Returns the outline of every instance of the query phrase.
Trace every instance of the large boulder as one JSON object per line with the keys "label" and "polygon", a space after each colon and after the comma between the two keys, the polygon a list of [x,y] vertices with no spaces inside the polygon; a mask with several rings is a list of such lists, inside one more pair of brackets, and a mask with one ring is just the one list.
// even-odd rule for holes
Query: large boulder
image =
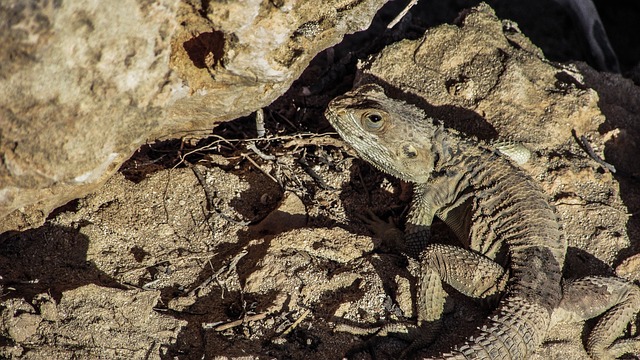
{"label": "large boulder", "polygon": [[270,103],[284,92],[318,52],[340,41],[344,34],[365,29],[384,0],[318,2],[285,0],[272,1],[212,2],[166,0],[80,1],[35,1],[11,0],[0,3],[0,232],[24,229],[40,225],[52,209],[92,191],[104,183],[141,144],[160,137],[175,137],[181,132],[212,127],[216,123],[248,114]]}

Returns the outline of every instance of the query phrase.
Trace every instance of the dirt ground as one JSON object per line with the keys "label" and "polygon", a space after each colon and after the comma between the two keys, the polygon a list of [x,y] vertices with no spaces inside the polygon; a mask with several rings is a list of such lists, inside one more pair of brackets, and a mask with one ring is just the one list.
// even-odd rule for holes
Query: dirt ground
{"label": "dirt ground", "polygon": [[[381,246],[357,217],[367,211],[402,222],[412,195],[410,187],[358,160],[321,115],[329,99],[351,88],[357,58],[382,50],[373,45],[352,53],[339,46],[320,55],[288,93],[264,110],[267,138],[257,138],[254,117],[241,118],[210,131],[152,143],[139,150],[103,188],[91,195],[69,203],[52,214],[44,226],[24,232],[0,234],[0,272],[3,287],[0,302],[0,358],[29,359],[299,359],[340,359],[348,354],[356,359],[393,358],[408,344],[401,340],[372,338],[333,330],[338,324],[372,327],[376,324],[412,320],[414,279],[403,257]],[[520,124],[509,118],[491,124],[500,137],[505,134],[524,142],[533,152],[533,158],[523,168],[542,184],[559,214],[570,244],[566,269],[567,278],[595,274],[617,275],[636,281],[640,280],[640,225],[637,219],[640,203],[636,135],[640,129],[640,105],[640,91],[631,81],[597,72],[581,64],[585,89],[565,88],[561,96],[590,96],[586,88],[594,89],[596,103],[575,105],[575,112],[587,108],[600,112],[577,125],[550,117],[542,124]],[[470,335],[493,310],[492,306],[453,293],[442,336],[423,355],[446,350]],[[535,359],[585,359],[584,342],[594,321],[554,327]],[[454,237],[442,223],[435,223],[434,240],[455,243]],[[586,151],[582,133],[597,155],[616,165],[615,175]],[[640,320],[635,321],[624,336],[638,336]],[[373,44],[359,36],[346,38],[345,42]],[[545,138],[545,129],[554,129],[556,138]],[[487,137],[478,129],[473,135]],[[340,75],[332,77],[330,67]]]}

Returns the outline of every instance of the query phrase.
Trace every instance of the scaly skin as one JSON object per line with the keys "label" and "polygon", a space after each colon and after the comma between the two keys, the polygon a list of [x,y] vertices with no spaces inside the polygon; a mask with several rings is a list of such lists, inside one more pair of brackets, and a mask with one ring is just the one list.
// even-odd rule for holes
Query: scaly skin
{"label": "scaly skin", "polygon": [[[562,236],[555,213],[538,185],[497,151],[461,137],[429,118],[418,108],[398,100],[387,98],[380,86],[366,85],[331,101],[325,115],[338,132],[364,159],[387,173],[414,184],[414,198],[404,237],[392,231],[387,234],[409,254],[421,259],[422,277],[418,285],[418,321],[425,324],[438,322],[442,314],[445,294],[442,285],[443,280],[465,294],[480,297],[493,293],[501,278],[508,278],[506,292],[497,310],[476,335],[449,353],[439,355],[440,359],[525,359],[539,346],[547,332],[552,313],[561,301],[561,275],[567,245]],[[438,216],[450,226],[469,250],[452,246],[429,244],[429,231],[434,216]],[[507,274],[494,261],[507,265]]]}
{"label": "scaly skin", "polygon": [[628,323],[633,320],[640,309],[640,287],[624,279],[616,277],[591,276],[563,282],[563,297],[559,306],[552,315],[552,324],[586,320],[604,314],[598,321],[589,335],[586,345],[586,350],[593,359],[601,360],[618,358],[626,354],[640,354],[640,336],[635,338],[618,340],[624,331]]}

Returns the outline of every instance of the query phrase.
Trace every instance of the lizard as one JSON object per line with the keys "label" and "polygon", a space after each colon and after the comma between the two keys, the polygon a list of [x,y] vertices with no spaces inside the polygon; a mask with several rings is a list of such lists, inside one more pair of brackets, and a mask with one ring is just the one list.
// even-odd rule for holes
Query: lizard
{"label": "lizard", "polygon": [[[446,283],[467,296],[481,298],[505,290],[496,310],[475,335],[447,353],[438,355],[437,359],[526,359],[540,346],[552,322],[590,318],[606,312],[592,332],[587,344],[587,350],[594,359],[607,359],[637,350],[639,341],[614,341],[640,307],[640,288],[632,283],[619,278],[591,277],[563,283],[561,279],[567,247],[557,216],[541,186],[498,150],[463,136],[454,130],[445,128],[441,122],[428,116],[419,107],[386,96],[383,88],[375,84],[367,84],[332,100],[325,111],[325,116],[343,139],[366,161],[386,173],[413,184],[414,194],[404,232],[377,219],[371,220],[368,224],[378,236],[382,237],[409,256],[419,260],[421,268],[417,286],[417,325],[432,325],[432,330],[425,334],[422,343],[433,342],[443,313],[446,296],[442,283]],[[445,222],[463,243],[463,247],[430,243],[430,227],[435,216]]]}

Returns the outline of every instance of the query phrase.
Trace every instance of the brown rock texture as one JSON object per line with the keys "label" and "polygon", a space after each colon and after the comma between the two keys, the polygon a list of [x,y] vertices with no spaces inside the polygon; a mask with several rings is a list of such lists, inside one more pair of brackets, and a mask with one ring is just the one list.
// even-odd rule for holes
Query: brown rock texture
{"label": "brown rock texture", "polygon": [[119,2],[10,0],[0,4],[0,143],[0,232],[40,225],[52,209],[91,192],[103,184],[140,145],[160,137],[178,137],[186,132],[212,128],[217,123],[248,114],[270,103],[284,92],[318,52],[340,41],[344,34],[366,28],[383,0],[314,2],[285,0],[276,1],[211,2],[164,0],[127,0]]}

